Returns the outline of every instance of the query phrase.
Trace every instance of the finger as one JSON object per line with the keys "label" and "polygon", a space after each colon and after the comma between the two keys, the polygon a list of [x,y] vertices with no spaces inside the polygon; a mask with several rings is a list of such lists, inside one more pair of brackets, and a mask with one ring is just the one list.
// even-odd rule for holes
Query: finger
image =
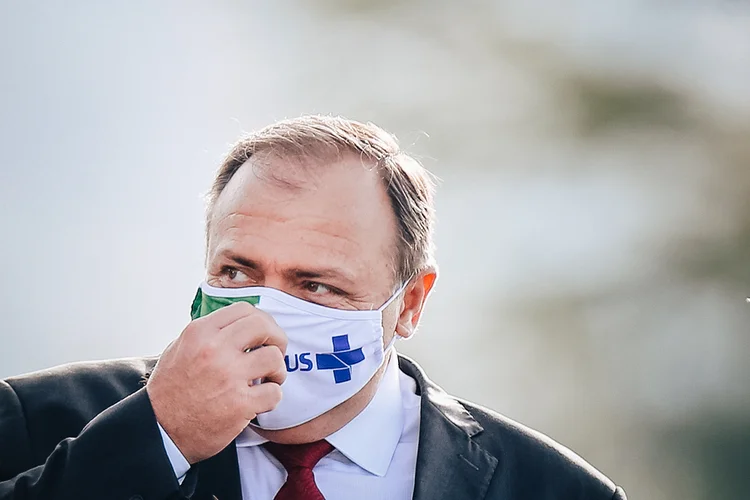
{"label": "finger", "polygon": [[195,321],[203,321],[218,329],[222,329],[245,317],[252,315],[253,313],[257,311],[251,304],[243,301],[239,301],[219,309]]}
{"label": "finger", "polygon": [[249,385],[254,380],[261,379],[265,382],[267,381],[274,382],[280,385],[286,380],[287,373],[284,356],[277,346],[270,345],[261,347],[248,353],[241,353],[241,365],[246,368],[244,372]]}
{"label": "finger", "polygon": [[282,390],[279,384],[272,382],[266,382],[258,385],[248,387],[246,393],[244,416],[249,421],[254,419],[257,414],[273,410],[281,400],[282,396]]}
{"label": "finger", "polygon": [[265,345],[276,345],[282,353],[286,353],[287,343],[287,336],[283,331],[276,323],[271,316],[256,309],[254,314],[241,318],[222,329],[219,334],[223,337],[222,341],[232,345],[239,351],[243,351]]}

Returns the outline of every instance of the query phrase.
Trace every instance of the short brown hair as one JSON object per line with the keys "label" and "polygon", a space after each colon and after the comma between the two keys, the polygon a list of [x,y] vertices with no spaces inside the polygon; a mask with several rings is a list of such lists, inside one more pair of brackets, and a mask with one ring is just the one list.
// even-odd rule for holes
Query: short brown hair
{"label": "short brown hair", "polygon": [[302,160],[310,159],[323,160],[337,159],[346,153],[355,154],[378,169],[398,223],[397,260],[395,270],[397,280],[403,282],[430,266],[434,266],[434,246],[433,242],[434,208],[433,200],[434,186],[433,176],[414,158],[401,150],[395,137],[372,123],[363,123],[336,116],[310,115],[274,123],[239,140],[232,148],[220,166],[207,199],[207,214],[206,229],[208,242],[208,230],[214,206],[219,196],[239,168],[253,157],[269,157]]}

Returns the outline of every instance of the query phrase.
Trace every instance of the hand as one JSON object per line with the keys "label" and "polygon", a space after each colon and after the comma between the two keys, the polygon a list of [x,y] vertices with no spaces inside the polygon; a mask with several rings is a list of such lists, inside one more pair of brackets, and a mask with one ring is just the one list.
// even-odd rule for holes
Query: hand
{"label": "hand", "polygon": [[[272,409],[281,401],[281,385],[286,377],[284,358],[287,344],[286,335],[269,315],[244,302],[237,302],[191,322],[176,340],[166,348],[149,379],[146,388],[157,420],[191,465],[221,452],[258,414]],[[253,379],[262,379],[263,383],[252,386]]]}

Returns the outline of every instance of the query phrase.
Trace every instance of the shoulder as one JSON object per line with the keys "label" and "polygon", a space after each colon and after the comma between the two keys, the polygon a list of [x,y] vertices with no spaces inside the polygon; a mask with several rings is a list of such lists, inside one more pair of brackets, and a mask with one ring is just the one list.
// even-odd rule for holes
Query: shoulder
{"label": "shoulder", "polygon": [[37,443],[56,443],[63,438],[77,435],[83,427],[99,413],[143,387],[146,375],[155,365],[157,358],[130,358],[124,359],[72,363],[13,377],[0,381],[0,405],[18,408],[14,415],[7,414],[0,424],[11,418],[17,419],[21,414],[27,431]]}
{"label": "shoulder", "polygon": [[548,491],[565,492],[564,498],[612,498],[616,488],[615,484],[602,473],[574,452],[542,433],[487,408],[459,399],[458,401],[484,429],[473,439],[500,460],[504,471],[512,477],[511,481],[520,486],[524,484],[535,485]]}
{"label": "shoulder", "polygon": [[135,391],[156,363],[157,357],[148,357],[144,358],[128,358],[111,360],[78,362],[66,364],[47,369],[12,377],[5,380],[21,397],[39,392],[52,395],[56,393],[60,396],[68,396],[81,392],[108,392],[126,395]]}
{"label": "shoulder", "polygon": [[[439,424],[448,425],[455,431],[441,436],[452,436],[456,440],[454,450],[465,446],[465,438],[469,438],[471,446],[478,445],[483,452],[498,461],[485,498],[529,498],[599,500],[624,500],[626,494],[609,479],[579,456],[547,436],[494,411],[449,395],[429,379],[419,365],[407,357],[399,355],[399,366],[404,373],[415,380],[422,402],[421,422],[429,429]],[[431,407],[437,411],[424,412]],[[420,428],[420,436],[425,435]],[[446,444],[445,449],[452,448]]]}

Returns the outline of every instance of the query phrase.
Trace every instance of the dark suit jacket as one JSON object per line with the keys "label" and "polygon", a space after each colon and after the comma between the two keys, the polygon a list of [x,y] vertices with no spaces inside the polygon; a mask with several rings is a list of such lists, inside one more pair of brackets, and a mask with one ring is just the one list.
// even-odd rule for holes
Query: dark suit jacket
{"label": "dark suit jacket", "polygon": [[[76,499],[115,500],[157,500],[191,498],[197,500],[241,500],[239,473],[234,443],[216,456],[193,466],[182,486],[178,485],[164,448],[144,384],[144,375],[150,372],[157,359],[146,358],[73,364],[0,381],[0,500]],[[448,499],[463,500],[496,499],[500,500],[535,499],[625,500],[624,492],[586,462],[554,441],[494,412],[454,398],[432,383],[412,360],[400,356],[400,368],[416,379],[421,398],[421,422],[414,497],[418,500]]]}

